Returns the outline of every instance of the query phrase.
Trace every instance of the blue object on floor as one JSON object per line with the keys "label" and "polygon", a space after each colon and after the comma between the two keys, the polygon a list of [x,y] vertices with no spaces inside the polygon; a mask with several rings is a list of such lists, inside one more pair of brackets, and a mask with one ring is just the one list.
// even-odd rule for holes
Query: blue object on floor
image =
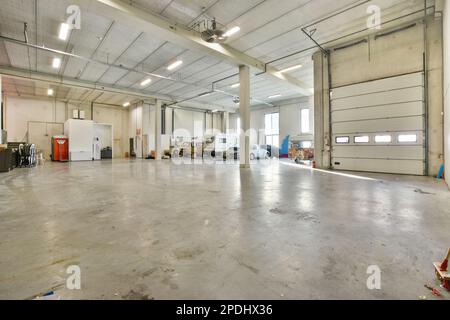
{"label": "blue object on floor", "polygon": [[439,179],[443,179],[444,173],[444,165],[441,165],[437,178]]}
{"label": "blue object on floor", "polygon": [[289,151],[289,140],[290,136],[288,134],[283,141],[280,152],[280,157],[286,157],[288,155]]}

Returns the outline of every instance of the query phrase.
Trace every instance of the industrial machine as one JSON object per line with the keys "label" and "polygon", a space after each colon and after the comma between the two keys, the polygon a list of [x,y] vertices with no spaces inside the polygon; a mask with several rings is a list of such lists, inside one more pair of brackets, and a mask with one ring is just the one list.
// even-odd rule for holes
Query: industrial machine
{"label": "industrial machine", "polygon": [[52,161],[56,161],[65,162],[69,161],[69,141],[67,137],[65,136],[53,136],[51,142],[52,140]]}
{"label": "industrial machine", "polygon": [[0,145],[6,145],[7,143],[7,131],[3,130],[0,130]]}

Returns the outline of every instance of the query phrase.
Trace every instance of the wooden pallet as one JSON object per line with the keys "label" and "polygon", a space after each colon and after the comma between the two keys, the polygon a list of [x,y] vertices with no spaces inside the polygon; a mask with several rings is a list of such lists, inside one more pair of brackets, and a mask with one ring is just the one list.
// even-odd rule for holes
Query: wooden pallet
{"label": "wooden pallet", "polygon": [[442,282],[444,288],[450,291],[450,272],[448,271],[442,271],[440,270],[441,262],[435,262],[434,264],[436,276],[437,276],[438,280]]}

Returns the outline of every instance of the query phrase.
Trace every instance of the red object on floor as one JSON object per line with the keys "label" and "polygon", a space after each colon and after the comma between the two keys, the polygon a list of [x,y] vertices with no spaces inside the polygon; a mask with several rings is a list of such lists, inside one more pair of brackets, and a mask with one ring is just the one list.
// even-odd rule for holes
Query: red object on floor
{"label": "red object on floor", "polygon": [[69,161],[69,141],[67,137],[63,136],[56,136],[52,137],[52,159],[53,161],[57,161],[64,162]]}
{"label": "red object on floor", "polygon": [[442,271],[447,271],[448,267],[448,259],[445,259],[442,263],[440,269]]}
{"label": "red object on floor", "polygon": [[446,290],[450,291],[450,280],[444,280],[443,282],[443,286]]}
{"label": "red object on floor", "polygon": [[445,258],[440,267],[440,271],[447,271],[448,267],[448,261],[450,258],[450,248],[449,250],[446,257]]}

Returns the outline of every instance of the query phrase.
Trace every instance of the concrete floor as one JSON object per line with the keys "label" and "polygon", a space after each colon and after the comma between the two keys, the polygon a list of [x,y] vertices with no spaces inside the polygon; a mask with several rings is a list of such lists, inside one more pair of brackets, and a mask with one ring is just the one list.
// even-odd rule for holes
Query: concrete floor
{"label": "concrete floor", "polygon": [[[431,178],[368,174],[344,176],[324,172],[307,170],[278,161],[268,161],[253,165],[250,170],[240,171],[238,165],[176,165],[166,162],[117,160],[113,162],[59,164],[49,163],[35,169],[19,169],[0,176],[0,299],[26,299],[54,288],[62,299],[372,299],[417,299],[422,295],[435,299],[423,284],[437,285],[431,263],[442,259],[450,245],[450,193],[444,183]],[[82,290],[65,289],[66,269],[70,265],[80,265]],[[378,265],[382,271],[382,289],[371,291],[366,286],[368,265]],[[375,179],[358,179],[359,175]]]}

